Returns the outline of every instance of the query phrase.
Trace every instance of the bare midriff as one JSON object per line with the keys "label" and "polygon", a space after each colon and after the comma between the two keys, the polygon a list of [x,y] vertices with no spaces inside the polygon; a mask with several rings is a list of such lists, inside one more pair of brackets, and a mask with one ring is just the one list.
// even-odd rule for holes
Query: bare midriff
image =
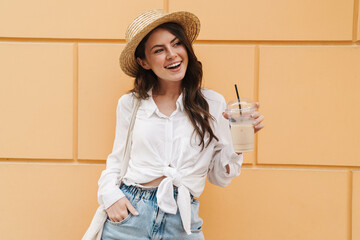
{"label": "bare midriff", "polygon": [[143,186],[150,187],[155,187],[159,186],[159,185],[164,178],[166,178],[166,176],[161,176],[163,177],[160,177],[156,179],[146,183],[142,183],[141,185]]}

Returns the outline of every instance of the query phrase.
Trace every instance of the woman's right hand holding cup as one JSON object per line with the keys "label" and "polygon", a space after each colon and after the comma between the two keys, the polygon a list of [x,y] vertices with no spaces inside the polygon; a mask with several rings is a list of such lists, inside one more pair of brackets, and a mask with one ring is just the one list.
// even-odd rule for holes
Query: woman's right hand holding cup
{"label": "woman's right hand holding cup", "polygon": [[108,216],[111,221],[115,222],[119,222],[125,219],[129,214],[130,213],[134,215],[135,216],[139,215],[139,214],[135,208],[132,205],[129,200],[125,197],[123,197],[116,202],[107,209],[106,210]]}

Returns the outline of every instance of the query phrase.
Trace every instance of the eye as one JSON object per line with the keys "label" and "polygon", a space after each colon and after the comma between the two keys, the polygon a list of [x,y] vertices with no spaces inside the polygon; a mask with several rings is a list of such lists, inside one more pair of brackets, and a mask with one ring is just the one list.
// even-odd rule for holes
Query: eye
{"label": "eye", "polygon": [[163,51],[163,49],[162,48],[158,48],[154,50],[154,53],[159,53]]}
{"label": "eye", "polygon": [[157,49],[153,52],[155,53],[159,53],[164,49]]}
{"label": "eye", "polygon": [[183,43],[179,41],[175,43],[174,46],[178,46],[182,44]]}

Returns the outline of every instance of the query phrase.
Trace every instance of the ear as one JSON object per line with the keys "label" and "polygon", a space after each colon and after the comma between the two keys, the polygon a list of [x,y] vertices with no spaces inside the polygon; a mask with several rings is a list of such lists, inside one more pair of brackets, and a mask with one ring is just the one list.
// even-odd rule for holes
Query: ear
{"label": "ear", "polygon": [[146,70],[150,70],[151,69],[147,61],[146,60],[145,58],[144,60],[138,57],[137,56],[136,60],[139,65]]}

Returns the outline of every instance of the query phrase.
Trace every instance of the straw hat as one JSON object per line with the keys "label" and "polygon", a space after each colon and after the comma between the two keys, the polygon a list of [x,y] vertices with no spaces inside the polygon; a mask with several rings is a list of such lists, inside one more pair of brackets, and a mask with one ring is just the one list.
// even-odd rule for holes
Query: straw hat
{"label": "straw hat", "polygon": [[137,17],[129,26],[125,34],[127,44],[122,52],[120,56],[120,66],[124,73],[134,78],[138,72],[139,66],[135,58],[135,51],[137,47],[144,37],[152,30],[162,24],[168,22],[174,22],[180,24],[184,29],[186,34],[192,43],[197,37],[199,33],[200,29],[200,22],[198,18],[193,14],[189,12],[183,11],[168,13],[162,10],[157,9],[146,12]]}

